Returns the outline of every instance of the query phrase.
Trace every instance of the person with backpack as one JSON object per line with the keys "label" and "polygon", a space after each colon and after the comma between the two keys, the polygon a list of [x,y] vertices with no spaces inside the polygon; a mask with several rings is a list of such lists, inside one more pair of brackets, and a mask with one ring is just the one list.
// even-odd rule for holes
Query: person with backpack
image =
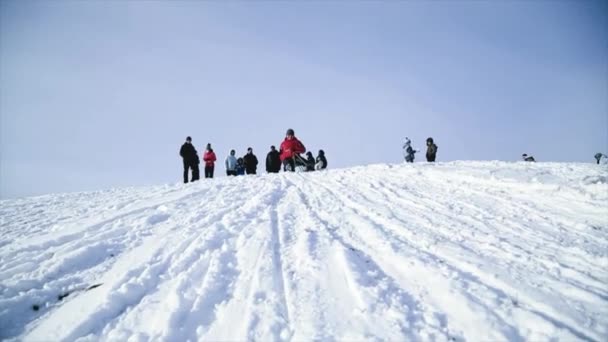
{"label": "person with backpack", "polygon": [[522,155],[522,159],[527,162],[535,162],[535,160],[533,156],[529,156],[525,153],[523,154]]}
{"label": "person with backpack", "polygon": [[309,150],[306,154],[307,158],[306,160],[307,164],[306,165],[306,171],[315,171],[315,159],[313,155]]}
{"label": "person with backpack", "polygon": [[280,171],[281,165],[280,154],[276,149],[274,145],[270,146],[271,151],[267,154],[266,163],[266,172],[269,173],[277,173]]}
{"label": "person with backpack", "polygon": [[295,137],[294,130],[290,128],[286,133],[286,137],[280,146],[280,158],[282,162],[284,167],[284,171],[295,171],[295,158],[299,157],[299,153],[305,153],[306,149],[302,143]]}
{"label": "person with backpack", "polygon": [[210,143],[208,143],[206,147],[206,151],[205,151],[203,159],[205,163],[205,178],[213,178],[214,170],[214,164],[216,160],[216,156],[212,148]]}
{"label": "person with backpack", "polygon": [[243,157],[245,169],[247,174],[256,174],[257,169],[258,161],[257,157],[254,155],[251,147],[250,146],[247,150],[247,154]]}
{"label": "person with backpack", "polygon": [[237,176],[241,175],[245,175],[245,172],[246,168],[244,163],[244,159],[241,157],[237,159],[237,163],[235,171]]}
{"label": "person with backpack", "polygon": [[232,149],[227,157],[225,161],[226,172],[227,176],[235,176],[237,175],[236,171],[237,163],[237,159],[235,156],[235,151],[236,150]]}
{"label": "person with backpack", "polygon": [[317,170],[321,170],[326,169],[328,164],[326,159],[325,154],[323,150],[319,150],[318,153],[318,155],[316,159],[316,163],[315,167]]}
{"label": "person with backpack", "polygon": [[435,162],[437,150],[438,150],[438,146],[434,143],[434,141],[432,137],[428,137],[426,141],[427,149],[426,156],[427,162]]}
{"label": "person with backpack", "polygon": [[406,137],[405,142],[403,146],[403,151],[404,157],[406,162],[413,163],[414,161],[416,151],[411,147],[411,141],[410,139]]}
{"label": "person with backpack", "polygon": [[199,170],[199,165],[200,161],[196,150],[192,143],[192,137],[188,136],[185,143],[181,146],[180,151],[180,155],[183,160],[183,179],[184,183],[188,183],[188,177],[190,168],[192,171],[192,177],[191,182],[197,181],[200,177]]}

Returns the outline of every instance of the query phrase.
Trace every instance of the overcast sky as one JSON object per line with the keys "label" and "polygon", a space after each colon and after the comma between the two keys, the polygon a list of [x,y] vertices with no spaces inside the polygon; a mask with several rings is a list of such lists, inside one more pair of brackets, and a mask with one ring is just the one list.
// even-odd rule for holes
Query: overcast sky
{"label": "overcast sky", "polygon": [[[409,135],[415,148],[423,148],[426,137],[433,136],[439,148],[437,161],[464,160],[518,160],[523,152],[534,155],[539,161],[568,161],[593,162],[595,152],[608,153],[608,6],[605,1],[347,1],[325,2],[285,1],[254,2],[176,1],[2,1],[0,5],[0,198],[8,198],[46,193],[104,189],[122,186],[181,182],[182,166],[177,150],[189,134],[200,153],[209,141],[222,162],[231,147],[241,156],[250,145],[262,161],[272,144],[279,145],[287,128],[293,128],[306,147],[315,153],[324,148],[331,168],[378,163],[402,162],[402,139]],[[216,166],[216,175],[224,175],[223,164]]]}

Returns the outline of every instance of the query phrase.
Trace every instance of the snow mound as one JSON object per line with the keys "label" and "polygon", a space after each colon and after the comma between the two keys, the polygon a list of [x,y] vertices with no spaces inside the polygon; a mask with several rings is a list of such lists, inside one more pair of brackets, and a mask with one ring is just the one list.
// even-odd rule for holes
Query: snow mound
{"label": "snow mound", "polygon": [[608,334],[608,175],[607,166],[590,164],[477,162],[465,161],[431,164],[374,165],[322,172],[252,176],[206,180],[197,183],[55,195],[0,201],[0,339],[32,341],[105,340],[109,341],[264,340],[457,340],[604,340]]}

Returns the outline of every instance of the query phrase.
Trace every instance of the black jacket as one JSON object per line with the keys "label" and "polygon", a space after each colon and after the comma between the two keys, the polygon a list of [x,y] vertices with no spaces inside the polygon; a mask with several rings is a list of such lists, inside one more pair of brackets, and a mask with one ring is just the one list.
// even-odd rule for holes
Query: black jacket
{"label": "black jacket", "polygon": [[247,173],[255,172],[257,168],[258,162],[257,157],[252,153],[248,153],[243,157],[245,169],[249,172]]}
{"label": "black jacket", "polygon": [[274,151],[270,151],[267,155],[266,162],[266,171],[269,172],[279,172],[281,168],[281,164],[280,155],[279,151],[275,150]]}
{"label": "black jacket", "polygon": [[428,145],[427,146],[427,150],[426,155],[427,161],[432,162],[430,161],[435,161],[436,157],[437,150],[438,148],[436,144],[432,143]]}
{"label": "black jacket", "polygon": [[311,155],[313,154],[308,154],[307,156],[307,160],[306,171],[314,171],[315,169],[315,158]]}
{"label": "black jacket", "polygon": [[320,169],[324,169],[327,168],[327,160],[325,156],[326,155],[323,155],[319,154],[316,159],[316,163],[319,164],[320,162]]}
{"label": "black jacket", "polygon": [[180,151],[180,155],[184,160],[185,161],[191,163],[197,163],[198,165],[199,161],[200,163],[197,152],[194,146],[190,143],[184,143],[181,147]]}

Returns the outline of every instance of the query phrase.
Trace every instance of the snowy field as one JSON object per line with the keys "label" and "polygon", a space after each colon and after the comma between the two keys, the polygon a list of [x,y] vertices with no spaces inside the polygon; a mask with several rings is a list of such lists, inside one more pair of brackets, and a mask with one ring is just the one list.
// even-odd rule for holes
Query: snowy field
{"label": "snowy field", "polygon": [[606,165],[558,163],[453,162],[436,164],[380,165],[312,173],[251,176],[205,180],[196,183],[54,195],[0,201],[0,339],[32,341],[241,341],[380,340],[403,341],[518,341],[573,340],[607,341],[608,332],[608,170]]}

